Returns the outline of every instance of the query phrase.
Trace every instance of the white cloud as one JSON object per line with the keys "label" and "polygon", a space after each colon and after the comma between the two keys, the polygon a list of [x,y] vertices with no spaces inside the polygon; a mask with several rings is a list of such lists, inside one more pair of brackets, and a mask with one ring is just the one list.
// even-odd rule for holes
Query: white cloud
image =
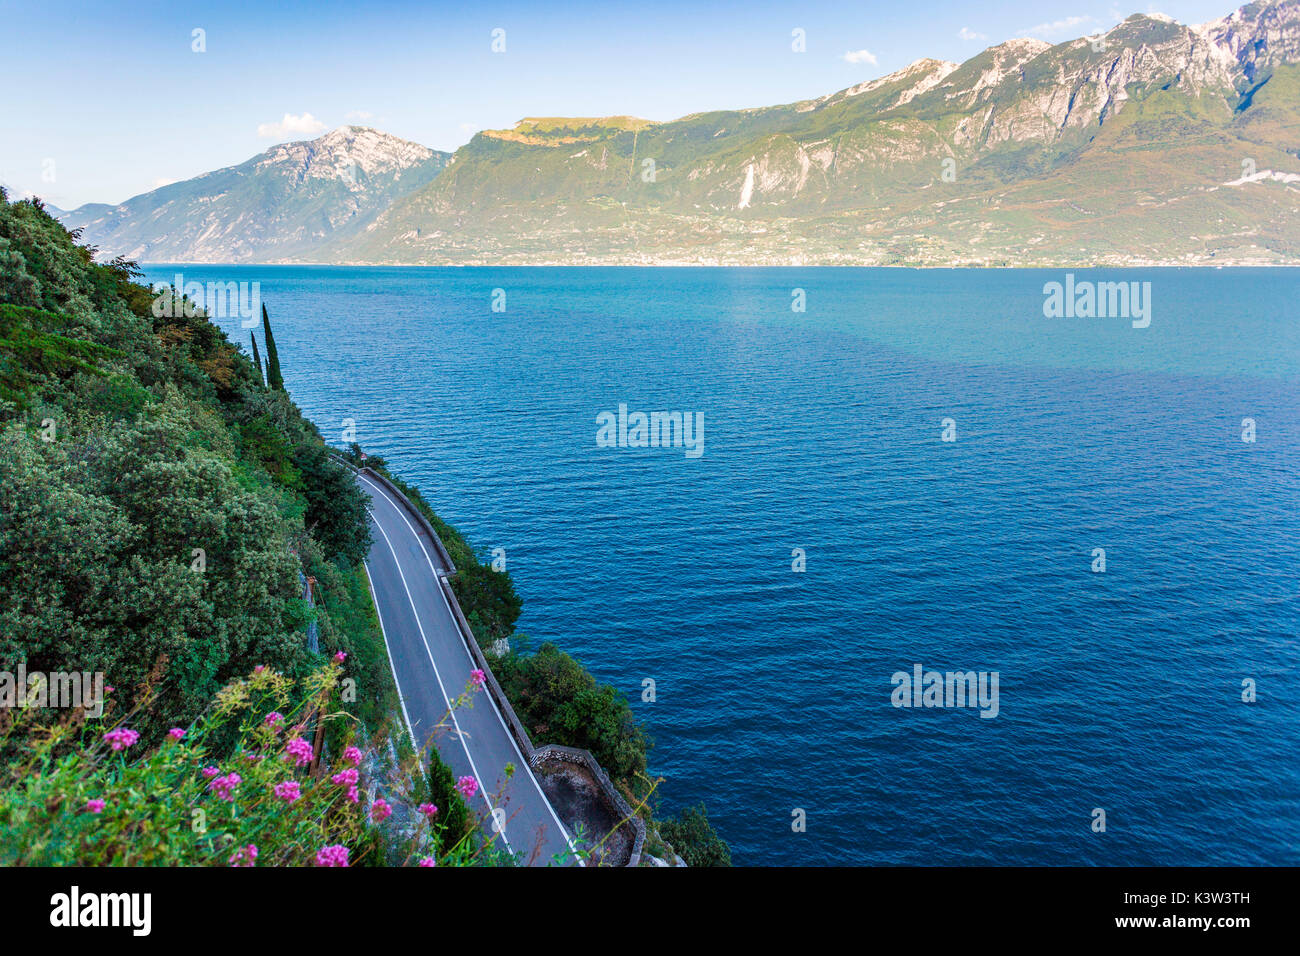
{"label": "white cloud", "polygon": [[258,124],[257,135],[262,138],[282,139],[300,135],[313,135],[322,131],[326,128],[326,124],[318,120],[309,113],[298,115],[286,113],[281,121],[274,123],[268,123]]}
{"label": "white cloud", "polygon": [[1061,36],[1094,19],[1090,16],[1070,16],[1063,19],[1047,23],[1040,24],[1022,31],[1025,35],[1053,37]]}
{"label": "white cloud", "polygon": [[976,40],[983,40],[987,39],[987,35],[973,31],[966,27],[962,27],[958,33],[958,37],[963,40],[969,41]]}
{"label": "white cloud", "polygon": [[853,51],[848,51],[843,54],[843,59],[847,62],[855,64],[864,62],[873,65],[877,65],[877,57],[867,49]]}

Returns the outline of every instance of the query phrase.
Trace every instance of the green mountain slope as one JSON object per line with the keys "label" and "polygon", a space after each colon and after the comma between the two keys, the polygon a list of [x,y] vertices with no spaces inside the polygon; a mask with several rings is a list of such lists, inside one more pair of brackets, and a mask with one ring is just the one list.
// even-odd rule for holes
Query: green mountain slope
{"label": "green mountain slope", "polygon": [[1294,261],[1300,259],[1299,99],[1294,95],[1300,54],[1300,0],[1254,4],[1212,23],[1190,28],[1158,16],[1132,16],[1104,36],[1053,45],[1012,39],[959,65],[924,59],[892,75],[813,101],[761,109],[702,113],[667,123],[614,119],[526,119],[511,130],[482,132],[454,155],[439,178],[396,203],[356,236],[329,241],[315,254],[319,260],[369,263],[708,262],[729,263],[1036,263]]}

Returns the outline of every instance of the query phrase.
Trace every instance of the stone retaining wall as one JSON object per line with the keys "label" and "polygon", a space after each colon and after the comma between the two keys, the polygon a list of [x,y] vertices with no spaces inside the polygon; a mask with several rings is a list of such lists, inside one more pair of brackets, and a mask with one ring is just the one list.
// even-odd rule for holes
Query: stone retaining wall
{"label": "stone retaining wall", "polygon": [[643,818],[634,814],[627,802],[591,753],[587,750],[554,744],[548,744],[534,750],[529,757],[530,769],[535,769],[549,761],[574,764],[586,770],[596,781],[604,798],[611,806],[618,821],[623,821],[620,826],[631,826],[633,833],[631,852],[626,866],[634,867],[639,865],[646,835],[646,827]]}

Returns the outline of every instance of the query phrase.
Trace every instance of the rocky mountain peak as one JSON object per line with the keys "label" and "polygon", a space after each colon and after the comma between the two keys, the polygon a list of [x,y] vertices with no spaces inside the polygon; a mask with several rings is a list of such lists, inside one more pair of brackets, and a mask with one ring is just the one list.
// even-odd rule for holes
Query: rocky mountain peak
{"label": "rocky mountain peak", "polygon": [[828,104],[859,96],[892,86],[900,86],[896,97],[884,105],[885,109],[903,105],[939,84],[947,76],[958,68],[958,64],[931,58],[921,58],[896,71],[881,77],[861,83],[837,93],[831,94],[816,102],[820,104]]}
{"label": "rocky mountain peak", "polygon": [[268,150],[258,162],[259,169],[279,167],[286,173],[305,178],[319,178],[339,180],[356,185],[364,178],[394,174],[425,162],[435,154],[426,147],[371,128],[346,125],[332,130],[315,140],[281,144]]}

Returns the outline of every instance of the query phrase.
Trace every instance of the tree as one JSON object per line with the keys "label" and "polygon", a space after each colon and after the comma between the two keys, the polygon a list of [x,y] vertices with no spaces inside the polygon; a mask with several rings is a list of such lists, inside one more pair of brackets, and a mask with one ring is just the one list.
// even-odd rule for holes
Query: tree
{"label": "tree", "polygon": [[18,422],[0,433],[5,468],[0,469],[0,500],[5,501],[6,520],[0,523],[0,661],[26,660],[29,670],[102,672],[124,702],[131,701],[153,667],[166,658],[165,681],[151,714],[141,716],[141,731],[190,719],[224,681],[261,663],[294,673],[306,659],[297,559],[283,547],[287,528],[270,496],[241,487],[228,464],[216,453],[187,443],[200,423],[197,414],[173,392],[132,425],[120,424],[95,435],[92,444],[71,436],[49,444]]}
{"label": "tree", "polygon": [[264,338],[267,354],[266,382],[269,388],[284,391],[284,382],[282,377],[277,348],[274,339],[266,308],[263,303],[262,312],[264,331]]}
{"label": "tree", "polygon": [[698,806],[684,808],[678,820],[669,819],[662,821],[659,826],[660,834],[686,862],[691,867],[732,866],[729,847],[715,831],[708,820],[705,805],[701,802]]}
{"label": "tree", "polygon": [[512,579],[506,574],[494,570],[476,559],[468,561],[463,559],[457,563],[458,572],[451,581],[458,600],[470,616],[471,625],[478,624],[475,633],[481,644],[487,645],[501,638],[509,637],[522,610],[522,600],[513,587]]}
{"label": "tree", "polygon": [[293,449],[293,463],[301,477],[301,485],[307,501],[306,522],[314,538],[319,542],[324,553],[330,559],[343,558],[355,567],[362,563],[369,551],[370,539],[365,499],[357,483],[346,470],[330,459],[327,449],[318,439],[308,438]]}
{"label": "tree", "polygon": [[33,386],[43,379],[65,380],[79,371],[101,377],[107,373],[97,364],[100,360],[123,356],[121,351],[79,339],[71,338],[47,331],[51,328],[72,324],[69,319],[33,308],[0,304],[0,398],[23,407]]}
{"label": "tree", "polygon": [[456,789],[454,776],[450,768],[441,759],[434,749],[431,753],[428,779],[431,801],[438,809],[437,822],[440,826],[440,851],[445,853],[474,829],[475,822],[464,800]]}
{"label": "tree", "polygon": [[623,696],[610,685],[601,684],[574,658],[548,642],[543,644],[535,654],[513,654],[503,659],[494,669],[505,693],[534,739],[589,750],[613,780],[631,784],[646,770],[646,754],[651,744]]}
{"label": "tree", "polygon": [[250,332],[250,337],[252,345],[252,353],[257,372],[258,379],[260,383],[265,384],[265,379],[261,360],[254,332]]}

